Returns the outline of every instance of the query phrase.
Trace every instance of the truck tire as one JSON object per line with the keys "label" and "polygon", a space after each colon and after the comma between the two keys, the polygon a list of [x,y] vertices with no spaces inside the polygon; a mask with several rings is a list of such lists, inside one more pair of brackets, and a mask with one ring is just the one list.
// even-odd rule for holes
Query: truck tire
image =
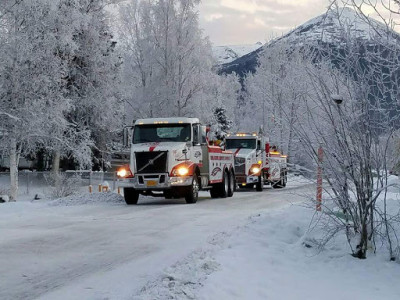
{"label": "truck tire", "polygon": [[263,184],[264,186],[263,177],[261,174],[258,178],[258,182],[256,184],[256,191],[262,192],[263,190]]}
{"label": "truck tire", "polygon": [[200,187],[199,184],[198,179],[196,174],[194,174],[193,177],[192,185],[189,187],[188,191],[185,196],[185,199],[187,204],[191,204],[196,203],[198,199],[198,195]]}
{"label": "truck tire", "polygon": [[173,198],[173,194],[171,190],[167,190],[163,192],[165,200],[166,199],[171,199]]}
{"label": "truck tire", "polygon": [[139,192],[137,191],[133,188],[124,188],[124,198],[127,205],[136,205],[138,202],[139,196]]}
{"label": "truck tire", "polygon": [[229,175],[227,171],[224,171],[223,180],[220,186],[220,197],[222,198],[226,198],[228,196],[229,190]]}
{"label": "truck tire", "polygon": [[219,185],[213,185],[211,189],[210,188],[210,192],[211,198],[219,198],[220,194],[220,189]]}
{"label": "truck tire", "polygon": [[280,183],[280,181],[276,182],[272,182],[272,187],[276,189],[279,188],[281,188]]}
{"label": "truck tire", "polygon": [[284,187],[286,187],[287,183],[287,175],[285,172],[284,176],[283,181],[284,179],[283,186]]}
{"label": "truck tire", "polygon": [[279,181],[273,183],[272,186],[274,188],[283,188],[285,185],[285,178],[284,180],[285,176],[283,175],[282,175]]}
{"label": "truck tire", "polygon": [[228,197],[232,197],[235,191],[236,186],[236,182],[235,177],[233,171],[230,171],[229,174],[229,184],[228,193]]}

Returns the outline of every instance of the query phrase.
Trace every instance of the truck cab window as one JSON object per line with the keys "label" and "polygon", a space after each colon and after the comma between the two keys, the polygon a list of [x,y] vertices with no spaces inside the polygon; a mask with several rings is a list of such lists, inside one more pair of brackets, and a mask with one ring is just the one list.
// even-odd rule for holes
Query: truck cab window
{"label": "truck cab window", "polygon": [[226,139],[226,149],[237,149],[241,148],[242,149],[256,149],[256,139]]}
{"label": "truck cab window", "polygon": [[133,139],[133,144],[145,143],[164,142],[186,142],[191,140],[191,135],[190,124],[150,124],[148,125],[136,125],[134,130]]}

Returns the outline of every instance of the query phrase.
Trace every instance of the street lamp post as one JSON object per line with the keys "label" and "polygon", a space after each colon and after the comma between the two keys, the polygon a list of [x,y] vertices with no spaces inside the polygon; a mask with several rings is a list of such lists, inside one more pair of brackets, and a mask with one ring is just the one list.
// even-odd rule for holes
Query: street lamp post
{"label": "street lamp post", "polygon": [[321,211],[322,197],[322,169],[323,155],[323,151],[322,144],[320,144],[318,151],[318,161],[317,178],[317,182],[316,207],[316,211]]}
{"label": "street lamp post", "polygon": [[[321,211],[322,199],[322,195],[323,173],[323,168],[322,168],[324,152],[323,149],[322,144],[320,144],[317,154],[318,156],[317,180],[317,184],[316,203],[316,209],[317,211]],[[337,104],[340,117],[341,117],[341,113],[340,106],[343,102],[343,100],[344,100],[342,96],[338,94],[331,94],[331,99]],[[345,185],[344,187],[346,193],[347,191],[347,179],[345,176]]]}

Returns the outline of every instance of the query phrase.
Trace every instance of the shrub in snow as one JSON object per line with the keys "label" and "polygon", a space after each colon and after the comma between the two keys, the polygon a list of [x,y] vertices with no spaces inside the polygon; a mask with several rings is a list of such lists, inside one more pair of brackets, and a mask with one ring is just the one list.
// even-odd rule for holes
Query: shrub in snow
{"label": "shrub in snow", "polygon": [[0,187],[0,203],[8,202],[9,200],[9,190],[4,188]]}
{"label": "shrub in snow", "polygon": [[9,196],[7,195],[0,195],[0,203],[4,203],[9,201]]}
{"label": "shrub in snow", "polygon": [[77,188],[81,186],[81,179],[78,175],[69,176],[65,174],[56,174],[58,175],[51,174],[53,175],[47,177],[46,179],[48,183],[52,186],[50,194],[51,198],[54,199],[71,196],[77,192]]}
{"label": "shrub in snow", "polygon": [[36,194],[35,193],[34,200],[40,200],[46,197],[42,194],[40,193]]}

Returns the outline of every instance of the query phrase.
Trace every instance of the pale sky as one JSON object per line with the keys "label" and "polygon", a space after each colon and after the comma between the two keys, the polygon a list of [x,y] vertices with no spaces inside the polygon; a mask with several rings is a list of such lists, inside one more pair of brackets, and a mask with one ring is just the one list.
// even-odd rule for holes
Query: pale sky
{"label": "pale sky", "polygon": [[213,45],[229,45],[252,44],[258,42],[264,43],[272,38],[287,32],[295,27],[300,25],[312,18],[324,13],[328,4],[328,0],[203,0],[199,7],[200,17],[200,25],[207,37],[208,35]]}

